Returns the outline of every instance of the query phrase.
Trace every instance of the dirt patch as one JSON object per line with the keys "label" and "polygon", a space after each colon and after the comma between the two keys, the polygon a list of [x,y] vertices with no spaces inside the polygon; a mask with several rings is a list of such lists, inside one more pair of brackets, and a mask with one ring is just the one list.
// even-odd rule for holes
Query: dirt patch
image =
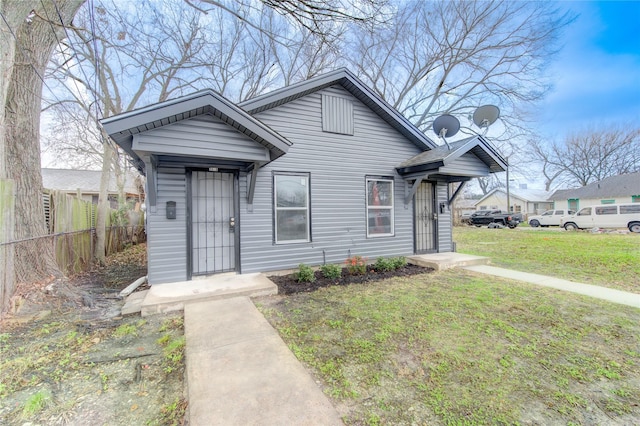
{"label": "dirt patch", "polygon": [[182,424],[186,407],[184,392],[184,337],[182,315],[160,315],[144,318],[137,316],[122,317],[120,313],[123,302],[117,296],[119,291],[146,273],[145,246],[140,244],[109,259],[106,266],[61,281],[22,288],[17,305],[18,311],[0,322],[0,424],[14,425],[35,424],[67,424],[76,425],[99,424],[121,425],[140,424]]}
{"label": "dirt patch", "polygon": [[348,268],[343,268],[340,279],[332,279],[326,278],[320,270],[314,272],[315,281],[309,282],[299,282],[296,274],[292,274],[280,276],[269,276],[268,278],[278,286],[278,294],[285,295],[313,291],[323,287],[336,286],[341,286],[353,284],[362,284],[370,282],[374,282],[390,278],[408,276],[430,272],[434,269],[408,264],[392,271],[382,271],[376,270],[374,266],[367,266],[367,270],[366,274],[350,274]]}

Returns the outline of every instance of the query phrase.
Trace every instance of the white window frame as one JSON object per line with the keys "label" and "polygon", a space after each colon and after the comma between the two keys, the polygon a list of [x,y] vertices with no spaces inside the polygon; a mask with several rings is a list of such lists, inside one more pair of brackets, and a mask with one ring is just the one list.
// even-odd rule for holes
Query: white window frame
{"label": "white window frame", "polygon": [[[310,199],[310,173],[298,172],[273,172],[273,221],[274,243],[280,245],[284,244],[307,243],[311,241],[311,222]],[[277,201],[277,196],[278,192],[277,183],[279,176],[297,177],[305,179],[307,191],[306,192],[306,202],[304,207],[279,207]],[[306,229],[307,237],[306,239],[284,240],[279,240],[278,233],[278,213],[281,211],[299,211],[306,211]]]}
{"label": "white window frame", "polygon": [[[395,236],[394,212],[395,203],[394,192],[394,181],[393,177],[381,177],[367,176],[365,180],[365,197],[366,209],[365,216],[366,234],[367,238],[373,238]],[[391,205],[385,206],[369,205],[369,181],[380,182],[387,182],[391,184]],[[390,233],[371,233],[369,225],[369,214],[370,210],[390,210]]]}

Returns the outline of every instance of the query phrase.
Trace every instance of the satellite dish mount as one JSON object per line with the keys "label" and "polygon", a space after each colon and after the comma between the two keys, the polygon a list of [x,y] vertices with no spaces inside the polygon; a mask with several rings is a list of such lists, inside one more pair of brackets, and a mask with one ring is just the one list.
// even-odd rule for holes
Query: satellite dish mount
{"label": "satellite dish mount", "polygon": [[498,119],[500,115],[500,111],[498,107],[494,105],[485,105],[477,108],[473,115],[473,121],[476,126],[484,130],[482,134],[484,136],[488,130],[489,126],[490,126]]}
{"label": "satellite dish mount", "polygon": [[455,135],[459,131],[460,127],[460,123],[458,119],[451,115],[447,114],[443,114],[435,119],[433,123],[433,129],[436,134],[444,141],[448,149],[451,149],[446,139],[447,137],[451,137]]}

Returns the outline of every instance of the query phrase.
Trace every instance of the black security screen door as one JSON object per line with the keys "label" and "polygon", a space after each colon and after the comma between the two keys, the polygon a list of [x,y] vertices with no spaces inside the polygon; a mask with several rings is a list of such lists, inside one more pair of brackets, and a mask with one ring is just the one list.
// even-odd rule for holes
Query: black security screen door
{"label": "black security screen door", "polygon": [[415,195],[414,210],[415,246],[415,250],[417,254],[426,253],[431,253],[436,251],[435,239],[436,221],[436,217],[434,207],[434,199],[435,195],[432,183],[422,182],[418,188]]}
{"label": "black security screen door", "polygon": [[235,234],[236,230],[235,201],[235,175],[231,173],[200,171],[192,171],[190,180],[191,206],[190,212],[191,220],[191,249],[191,275],[205,275],[236,270],[236,259]]}

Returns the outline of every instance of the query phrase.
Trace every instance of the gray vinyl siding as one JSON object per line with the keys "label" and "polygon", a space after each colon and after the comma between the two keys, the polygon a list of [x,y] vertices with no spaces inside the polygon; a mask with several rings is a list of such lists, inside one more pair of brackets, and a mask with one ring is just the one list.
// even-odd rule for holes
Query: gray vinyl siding
{"label": "gray vinyl siding", "polygon": [[458,158],[450,164],[440,168],[440,172],[453,175],[466,176],[487,176],[490,171],[488,165],[481,160],[475,155],[471,153],[466,153]]}
{"label": "gray vinyl siding", "polygon": [[[394,170],[398,164],[420,152],[417,147],[341,87],[331,87],[275,108],[256,114],[257,118],[293,143],[287,154],[259,170],[252,211],[247,211],[246,199],[247,177],[240,177],[241,259],[242,273],[294,268],[300,263],[319,265],[326,259],[326,263],[342,263],[350,255],[361,255],[373,261],[378,256],[409,255],[413,253],[413,205],[404,206],[404,181]],[[311,210],[311,243],[275,244],[273,238],[273,208],[272,175],[273,171],[284,172],[301,172],[310,174]],[[366,238],[365,176],[394,176],[394,236]],[[353,136],[322,131],[322,93],[352,99],[354,118]]]}
{"label": "gray vinyl siding", "polygon": [[[183,281],[187,280],[187,233],[186,218],[187,214],[186,205],[186,180],[184,168],[159,168],[157,177],[158,195],[156,208],[147,208],[148,262],[148,278],[150,284],[154,284]],[[176,219],[166,219],[166,201],[176,201]]]}
{"label": "gray vinyl siding", "polygon": [[[452,236],[452,215],[451,210],[448,206],[445,214],[438,213],[438,244],[437,251],[440,253],[453,251]],[[436,208],[439,208],[439,204],[442,203],[448,204],[448,199],[449,195],[448,188],[448,184],[443,182],[438,182],[436,185]]]}
{"label": "gray vinyl siding", "polygon": [[157,154],[220,158],[231,159],[240,159],[248,161],[269,161],[269,152],[265,147],[257,143],[219,119],[209,115],[204,115],[175,123],[134,136],[133,149],[137,151],[153,152]]}

